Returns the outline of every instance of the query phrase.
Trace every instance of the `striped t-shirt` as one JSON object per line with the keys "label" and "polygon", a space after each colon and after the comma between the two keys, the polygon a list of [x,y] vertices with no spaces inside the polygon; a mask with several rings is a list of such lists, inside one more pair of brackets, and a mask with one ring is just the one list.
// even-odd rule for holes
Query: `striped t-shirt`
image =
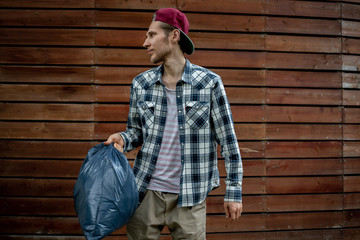
{"label": "striped t-shirt", "polygon": [[165,89],[167,100],[167,113],[166,120],[163,137],[160,150],[154,172],[153,171],[152,177],[148,186],[147,189],[152,190],[164,192],[176,193],[180,193],[180,178],[182,165],[181,164],[181,149],[179,136],[178,123],[178,118],[176,100],[176,91],[169,89],[165,87]]}

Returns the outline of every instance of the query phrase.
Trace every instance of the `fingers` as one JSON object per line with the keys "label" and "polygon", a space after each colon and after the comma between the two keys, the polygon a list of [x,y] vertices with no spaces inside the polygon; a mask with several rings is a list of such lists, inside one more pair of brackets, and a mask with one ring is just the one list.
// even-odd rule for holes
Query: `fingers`
{"label": "fingers", "polygon": [[113,136],[112,135],[110,136],[109,137],[104,143],[104,145],[110,145],[113,141]]}
{"label": "fingers", "polygon": [[123,153],[123,146],[119,145],[121,144],[115,143],[114,142],[114,147],[118,150]]}
{"label": "fingers", "polygon": [[230,217],[229,206],[224,204],[226,206],[224,206],[226,218],[229,218]]}
{"label": "fingers", "polygon": [[235,220],[237,219],[241,216],[242,210],[242,203],[234,202],[226,202],[224,203],[225,213],[227,218],[232,218],[230,219]]}

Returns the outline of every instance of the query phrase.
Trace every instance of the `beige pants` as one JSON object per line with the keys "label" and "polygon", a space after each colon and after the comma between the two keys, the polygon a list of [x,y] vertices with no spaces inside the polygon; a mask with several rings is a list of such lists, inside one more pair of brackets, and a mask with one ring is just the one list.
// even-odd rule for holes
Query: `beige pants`
{"label": "beige pants", "polygon": [[178,196],[177,194],[165,193],[154,191],[147,191],[145,197],[128,224],[127,225],[127,234],[129,240],[149,240],[154,239],[158,240],[161,232],[164,226],[167,226],[170,231],[172,238],[176,240],[181,239],[191,239],[202,240],[206,239],[206,201],[194,207],[177,207],[177,200]]}

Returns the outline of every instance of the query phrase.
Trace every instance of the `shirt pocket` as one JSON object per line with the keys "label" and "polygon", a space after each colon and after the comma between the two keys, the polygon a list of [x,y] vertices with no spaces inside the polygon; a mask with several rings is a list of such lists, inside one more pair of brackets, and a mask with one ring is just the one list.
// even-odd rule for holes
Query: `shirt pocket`
{"label": "shirt pocket", "polygon": [[146,101],[141,101],[136,105],[138,105],[138,109],[142,126],[148,128],[152,127],[154,123],[155,115],[154,116],[155,110],[155,104],[154,102]]}
{"label": "shirt pocket", "polygon": [[208,102],[196,101],[188,101],[190,102],[186,102],[186,123],[187,127],[189,127],[194,130],[198,130],[207,126],[208,126],[209,122],[209,107],[210,109],[209,104]]}

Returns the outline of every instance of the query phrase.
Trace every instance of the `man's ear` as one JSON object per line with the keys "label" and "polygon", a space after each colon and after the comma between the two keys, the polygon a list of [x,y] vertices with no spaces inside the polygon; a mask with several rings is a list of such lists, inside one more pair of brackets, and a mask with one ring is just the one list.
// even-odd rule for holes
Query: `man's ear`
{"label": "man's ear", "polygon": [[174,31],[173,29],[172,35],[172,39],[170,40],[173,40],[175,42],[179,42],[180,40],[180,30],[176,29]]}

